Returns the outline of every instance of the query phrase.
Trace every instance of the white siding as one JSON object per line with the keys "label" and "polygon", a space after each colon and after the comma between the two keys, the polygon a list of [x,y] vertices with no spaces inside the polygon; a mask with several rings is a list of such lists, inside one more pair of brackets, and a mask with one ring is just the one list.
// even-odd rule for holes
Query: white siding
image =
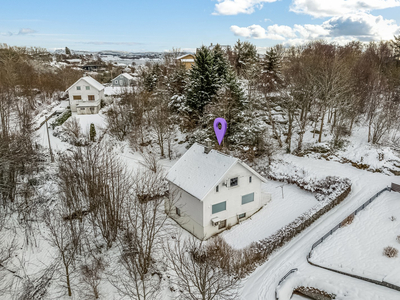
{"label": "white siding", "polygon": [[[219,185],[219,192],[216,192],[215,188],[211,191],[203,201],[204,205],[203,216],[203,224],[206,237],[209,237],[223,230],[218,229],[218,226],[213,226],[210,219],[217,218],[227,221],[227,226],[236,224],[238,220],[237,216],[242,213],[246,213],[246,218],[250,216],[260,209],[263,206],[261,194],[261,180],[237,162],[229,171]],[[226,201],[226,210],[218,213],[212,214],[212,205],[225,201]],[[254,192],[254,201],[246,204],[242,205],[242,196],[246,195]],[[238,177],[238,185],[234,187],[229,187],[230,180],[228,179]],[[226,188],[223,184],[226,179],[228,185]],[[252,176],[252,182],[249,184],[249,177]]]}
{"label": "white siding", "polygon": [[[202,222],[203,218],[203,203],[198,199],[194,197],[172,183],[169,183],[170,193],[173,197],[173,206],[171,209],[171,214],[170,216],[174,219],[184,228],[200,239],[203,239],[204,235],[204,230]],[[175,207],[179,208],[181,212],[181,216],[176,215],[175,211]]]}
{"label": "white siding", "polygon": [[[71,111],[73,112],[77,112],[77,104],[82,103],[86,103],[89,101],[88,98],[89,95],[94,95],[95,97],[95,103],[96,101],[99,105],[100,104],[100,100],[104,98],[104,89],[100,92],[92,86],[91,86],[84,80],[82,79],[75,83],[73,87],[68,91],[69,95]],[[81,97],[81,100],[74,100],[73,97],[78,95],[82,96]],[[77,90],[76,86],[80,86],[82,88],[79,90]],[[90,90],[86,90],[86,86],[90,86]],[[91,110],[87,109],[88,113]]]}

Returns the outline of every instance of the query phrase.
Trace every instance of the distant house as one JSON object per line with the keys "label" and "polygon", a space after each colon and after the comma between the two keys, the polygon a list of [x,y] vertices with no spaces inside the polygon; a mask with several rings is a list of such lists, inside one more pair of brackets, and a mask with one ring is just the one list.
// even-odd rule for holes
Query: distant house
{"label": "distant house", "polygon": [[112,86],[117,87],[124,87],[131,86],[134,80],[134,77],[127,73],[123,73],[112,79]]}
{"label": "distant house", "polygon": [[271,198],[270,194],[262,193],[261,184],[266,181],[263,177],[239,159],[216,151],[195,143],[172,167],[167,175],[171,197],[166,202],[167,211],[171,212],[169,216],[175,220],[184,228],[200,239],[206,239],[222,231],[229,226],[236,224],[241,220],[248,218],[269,202]]}
{"label": "distant house", "polygon": [[77,114],[97,114],[100,109],[100,103],[103,98],[104,100],[104,86],[93,78],[89,76],[86,76],[81,78],[67,89],[66,92],[68,92],[69,96],[70,107],[72,112],[77,112]]}
{"label": "distant house", "polygon": [[195,62],[195,56],[192,54],[186,54],[181,56],[180,56],[175,59],[179,61],[185,66],[186,69],[191,69]]}

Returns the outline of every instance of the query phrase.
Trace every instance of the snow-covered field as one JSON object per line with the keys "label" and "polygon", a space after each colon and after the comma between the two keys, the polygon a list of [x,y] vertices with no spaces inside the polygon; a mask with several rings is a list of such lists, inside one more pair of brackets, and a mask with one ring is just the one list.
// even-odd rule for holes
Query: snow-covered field
{"label": "snow-covered field", "polygon": [[329,237],[313,251],[311,261],[317,264],[348,273],[394,284],[400,286],[400,257],[390,258],[383,255],[383,248],[389,245],[400,250],[400,242],[396,242],[396,238],[400,233],[400,194],[395,192],[385,192],[355,217],[353,223],[336,231],[333,235]]}
{"label": "snow-covered field", "polygon": [[[242,299],[252,299],[263,300],[275,299],[275,288],[280,280],[290,269],[298,268],[299,272],[291,276],[283,283],[288,284],[290,288],[300,285],[326,288],[326,292],[332,292],[338,295],[336,299],[368,300],[366,299],[393,300],[400,299],[400,292],[319,268],[308,264],[306,257],[311,248],[312,244],[320,238],[377,192],[392,182],[400,183],[400,178],[379,173],[373,173],[355,168],[348,164],[342,164],[334,161],[316,160],[312,158],[298,157],[291,155],[283,155],[282,160],[295,164],[318,177],[332,175],[330,176],[348,177],[352,182],[352,191],[344,201],[323,216],[278,251],[272,254],[268,261],[245,279],[241,292]],[[287,300],[291,298],[279,298],[283,300]]]}
{"label": "snow-covered field", "polygon": [[[293,221],[300,215],[305,212],[318,203],[318,202],[312,193],[305,191],[294,185],[273,181],[269,181],[263,185],[263,192],[272,194],[272,200],[256,214],[222,234],[225,240],[232,246],[238,249],[243,248],[255,241],[263,239],[273,234],[281,228]],[[283,198],[282,195],[282,185],[283,187]]]}

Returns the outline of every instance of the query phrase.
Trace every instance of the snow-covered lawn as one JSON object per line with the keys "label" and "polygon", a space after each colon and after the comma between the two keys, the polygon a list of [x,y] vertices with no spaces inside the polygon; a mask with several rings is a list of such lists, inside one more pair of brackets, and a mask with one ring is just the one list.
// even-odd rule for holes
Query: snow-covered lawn
{"label": "snow-covered lawn", "polygon": [[[272,194],[272,200],[256,214],[229,230],[221,233],[225,240],[232,246],[238,249],[243,248],[254,242],[268,237],[273,234],[281,228],[295,220],[300,215],[305,212],[318,203],[318,202],[312,193],[302,190],[295,185],[287,184],[281,182],[269,181],[262,187],[264,192]],[[282,195],[282,184],[283,186],[283,198]]]}
{"label": "snow-covered lawn", "polygon": [[383,255],[383,249],[388,246],[400,249],[400,244],[395,238],[400,235],[400,194],[393,192],[385,192],[355,217],[353,223],[337,231],[314,250],[312,254],[311,261],[317,264],[334,269],[380,281],[388,282],[400,286],[400,257],[389,258]]}

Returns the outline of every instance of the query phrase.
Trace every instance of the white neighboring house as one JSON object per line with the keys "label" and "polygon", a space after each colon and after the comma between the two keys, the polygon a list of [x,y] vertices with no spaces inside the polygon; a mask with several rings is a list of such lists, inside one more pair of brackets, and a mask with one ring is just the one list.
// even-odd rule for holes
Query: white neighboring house
{"label": "white neighboring house", "polygon": [[134,81],[134,77],[127,73],[123,73],[112,79],[112,86],[115,87],[126,87],[131,86]]}
{"label": "white neighboring house", "polygon": [[70,107],[72,112],[77,112],[77,114],[95,114],[99,113],[101,100],[104,99],[104,86],[90,76],[86,76],[81,78],[66,90],[69,94]]}
{"label": "white neighboring house", "polygon": [[239,159],[224,154],[195,143],[172,167],[167,173],[171,198],[166,201],[166,208],[170,213],[170,217],[177,221],[180,225],[201,240],[206,239],[222,231],[227,227],[235,224],[251,216],[271,200],[271,195],[262,193],[261,184],[267,180]]}

